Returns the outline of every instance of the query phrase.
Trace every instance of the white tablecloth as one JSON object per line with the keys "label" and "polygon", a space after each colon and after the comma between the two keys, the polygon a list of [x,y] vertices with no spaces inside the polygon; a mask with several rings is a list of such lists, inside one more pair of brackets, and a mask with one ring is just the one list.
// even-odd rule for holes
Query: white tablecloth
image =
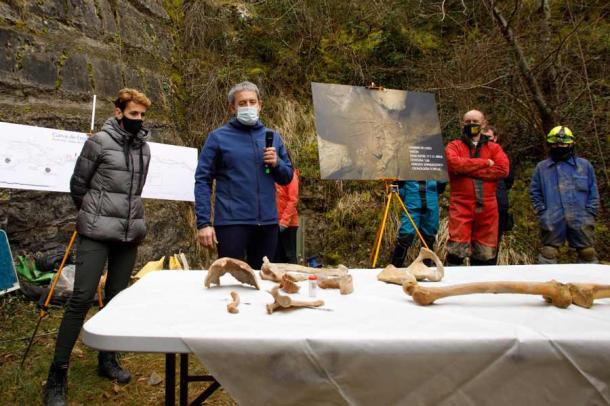
{"label": "white tablecloth", "polygon": [[[273,285],[263,280],[260,291],[240,284],[229,275],[222,277],[223,287],[203,288],[205,271],[168,271],[152,273],[121,293],[105,308],[84,325],[84,340],[87,345],[106,350],[151,352],[193,352],[239,404],[246,405],[307,405],[311,404],[408,405],[542,404],[589,405],[610,404],[610,299],[599,300],[591,310],[571,305],[568,309],[559,309],[545,303],[541,297],[524,295],[475,295],[445,298],[428,307],[418,306],[397,286],[376,281],[377,270],[353,270],[354,294],[343,296],[336,290],[318,290],[318,296],[327,302],[322,309],[303,309],[267,314],[264,305],[274,300],[265,290]],[[433,286],[488,280],[512,280],[610,283],[610,265],[556,265],[550,266],[461,267],[447,269],[444,280]],[[229,314],[226,310],[231,289],[240,292],[242,302],[239,314]],[[306,284],[301,288],[306,299]]]}

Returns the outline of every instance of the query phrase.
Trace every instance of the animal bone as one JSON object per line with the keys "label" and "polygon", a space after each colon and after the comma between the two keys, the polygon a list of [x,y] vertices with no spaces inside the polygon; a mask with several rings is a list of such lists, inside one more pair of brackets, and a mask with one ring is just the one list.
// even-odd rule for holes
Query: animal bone
{"label": "animal bone", "polygon": [[342,277],[334,278],[322,279],[318,280],[318,286],[323,289],[339,289],[341,294],[344,295],[351,294],[353,291],[353,279],[351,275],[347,275]]}
{"label": "animal bone", "polygon": [[240,298],[238,293],[234,291],[231,291],[230,294],[233,300],[232,302],[227,305],[227,311],[230,313],[239,313],[239,311],[238,307],[240,303]]}
{"label": "animal bone", "polygon": [[[444,276],[444,267],[438,256],[432,250],[422,247],[418,256],[406,270],[407,272],[411,274],[419,281],[427,279],[432,282],[439,282]],[[423,261],[429,259],[434,261],[436,268],[426,266]]]}
{"label": "animal bone", "polygon": [[[393,265],[389,265],[382,271],[378,274],[377,279],[384,282],[402,285],[406,282],[412,282],[426,280],[434,282],[440,281],[444,276],[444,266],[436,254],[432,250],[422,247],[418,256],[408,268],[397,268]],[[436,268],[426,266],[423,260],[430,259],[434,261]]]}
{"label": "animal bone", "polygon": [[283,275],[288,272],[299,282],[307,279],[307,274],[315,274],[319,276],[336,277],[347,275],[349,269],[343,265],[340,265],[336,268],[311,268],[296,264],[284,263],[271,263],[266,256],[263,259],[263,264],[261,267],[261,279],[268,280],[280,283]]}
{"label": "animal bone", "polygon": [[285,273],[282,277],[280,285],[280,288],[287,293],[296,293],[299,291],[300,287],[296,282],[297,282],[294,277],[287,273]]}
{"label": "animal bone", "polygon": [[311,301],[295,300],[288,296],[280,295],[279,290],[279,286],[275,285],[269,292],[274,298],[274,302],[266,305],[267,310],[268,314],[272,314],[275,310],[279,310],[293,307],[318,307],[324,305],[324,300],[319,300]]}
{"label": "animal bone", "polygon": [[220,285],[220,277],[228,272],[240,282],[254,286],[256,289],[260,290],[256,276],[253,270],[246,262],[228,257],[223,257],[213,262],[209,269],[204,283],[207,288],[212,284]]}
{"label": "animal bone", "polygon": [[568,285],[571,295],[573,304],[583,307],[588,308],[592,307],[594,299],[610,298],[610,285],[587,284],[577,283],[569,283]]}
{"label": "animal bone", "polygon": [[406,268],[397,268],[393,265],[389,265],[385,268],[378,274],[377,279],[384,282],[402,285],[406,282],[416,283],[416,278],[412,274],[406,271]]}
{"label": "animal bone", "polygon": [[417,304],[424,305],[428,305],[441,298],[452,296],[482,293],[506,293],[529,294],[542,295],[547,302],[559,308],[567,308],[572,302],[569,286],[553,280],[548,282],[520,282],[508,281],[480,282],[440,287],[424,287],[412,282],[405,282],[403,285],[403,290],[412,297]]}

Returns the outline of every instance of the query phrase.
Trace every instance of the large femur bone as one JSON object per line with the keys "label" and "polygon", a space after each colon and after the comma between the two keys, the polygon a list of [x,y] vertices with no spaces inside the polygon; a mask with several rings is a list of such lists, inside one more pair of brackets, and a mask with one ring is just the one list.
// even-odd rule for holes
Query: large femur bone
{"label": "large femur bone", "polygon": [[542,295],[546,301],[560,308],[567,308],[572,302],[572,297],[569,286],[553,280],[548,282],[520,282],[508,281],[480,282],[439,287],[425,287],[413,282],[405,282],[403,285],[403,290],[410,295],[417,304],[424,305],[428,305],[439,299],[451,296],[464,295],[482,293],[508,293]]}
{"label": "large femur bone", "polygon": [[246,262],[228,257],[224,257],[214,261],[208,270],[204,284],[208,289],[212,283],[213,284],[220,285],[220,277],[228,272],[240,282],[251,285],[260,290],[256,276],[256,275],[252,269]]}
{"label": "large femur bone", "polygon": [[338,277],[347,275],[348,271],[347,267],[340,265],[336,268],[311,268],[296,264],[284,263],[271,263],[266,256],[263,259],[263,264],[261,267],[261,279],[268,280],[280,283],[283,275],[289,272],[296,281],[302,281],[307,279],[307,274],[315,274],[320,276],[333,277]]}
{"label": "large femur bone", "polygon": [[272,314],[276,310],[299,307],[318,307],[324,305],[324,301],[322,300],[307,301],[299,300],[295,300],[288,296],[282,295],[279,292],[279,286],[277,285],[268,292],[274,297],[274,302],[266,305],[267,310],[268,314]]}

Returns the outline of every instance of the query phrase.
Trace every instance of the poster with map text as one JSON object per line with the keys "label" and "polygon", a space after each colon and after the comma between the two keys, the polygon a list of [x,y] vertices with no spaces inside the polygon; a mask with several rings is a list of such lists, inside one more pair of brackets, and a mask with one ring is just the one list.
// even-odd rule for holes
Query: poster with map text
{"label": "poster with map text", "polygon": [[[69,192],[69,183],[76,162],[87,136],[83,133],[0,122],[0,188],[8,188],[62,192]],[[194,201],[194,175],[198,159],[197,149],[150,142],[151,160],[147,179],[142,196],[148,198],[182,201]]]}

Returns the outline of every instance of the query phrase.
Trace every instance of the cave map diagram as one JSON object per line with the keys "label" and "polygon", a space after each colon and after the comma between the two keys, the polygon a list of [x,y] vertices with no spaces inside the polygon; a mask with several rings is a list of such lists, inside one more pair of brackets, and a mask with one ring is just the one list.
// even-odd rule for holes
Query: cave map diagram
{"label": "cave map diagram", "polygon": [[[77,158],[88,135],[83,133],[0,122],[0,188],[8,188],[63,192],[69,192],[69,183]],[[151,160],[143,197],[148,198],[183,201],[194,201],[194,175],[197,164],[197,149],[150,142]]]}

